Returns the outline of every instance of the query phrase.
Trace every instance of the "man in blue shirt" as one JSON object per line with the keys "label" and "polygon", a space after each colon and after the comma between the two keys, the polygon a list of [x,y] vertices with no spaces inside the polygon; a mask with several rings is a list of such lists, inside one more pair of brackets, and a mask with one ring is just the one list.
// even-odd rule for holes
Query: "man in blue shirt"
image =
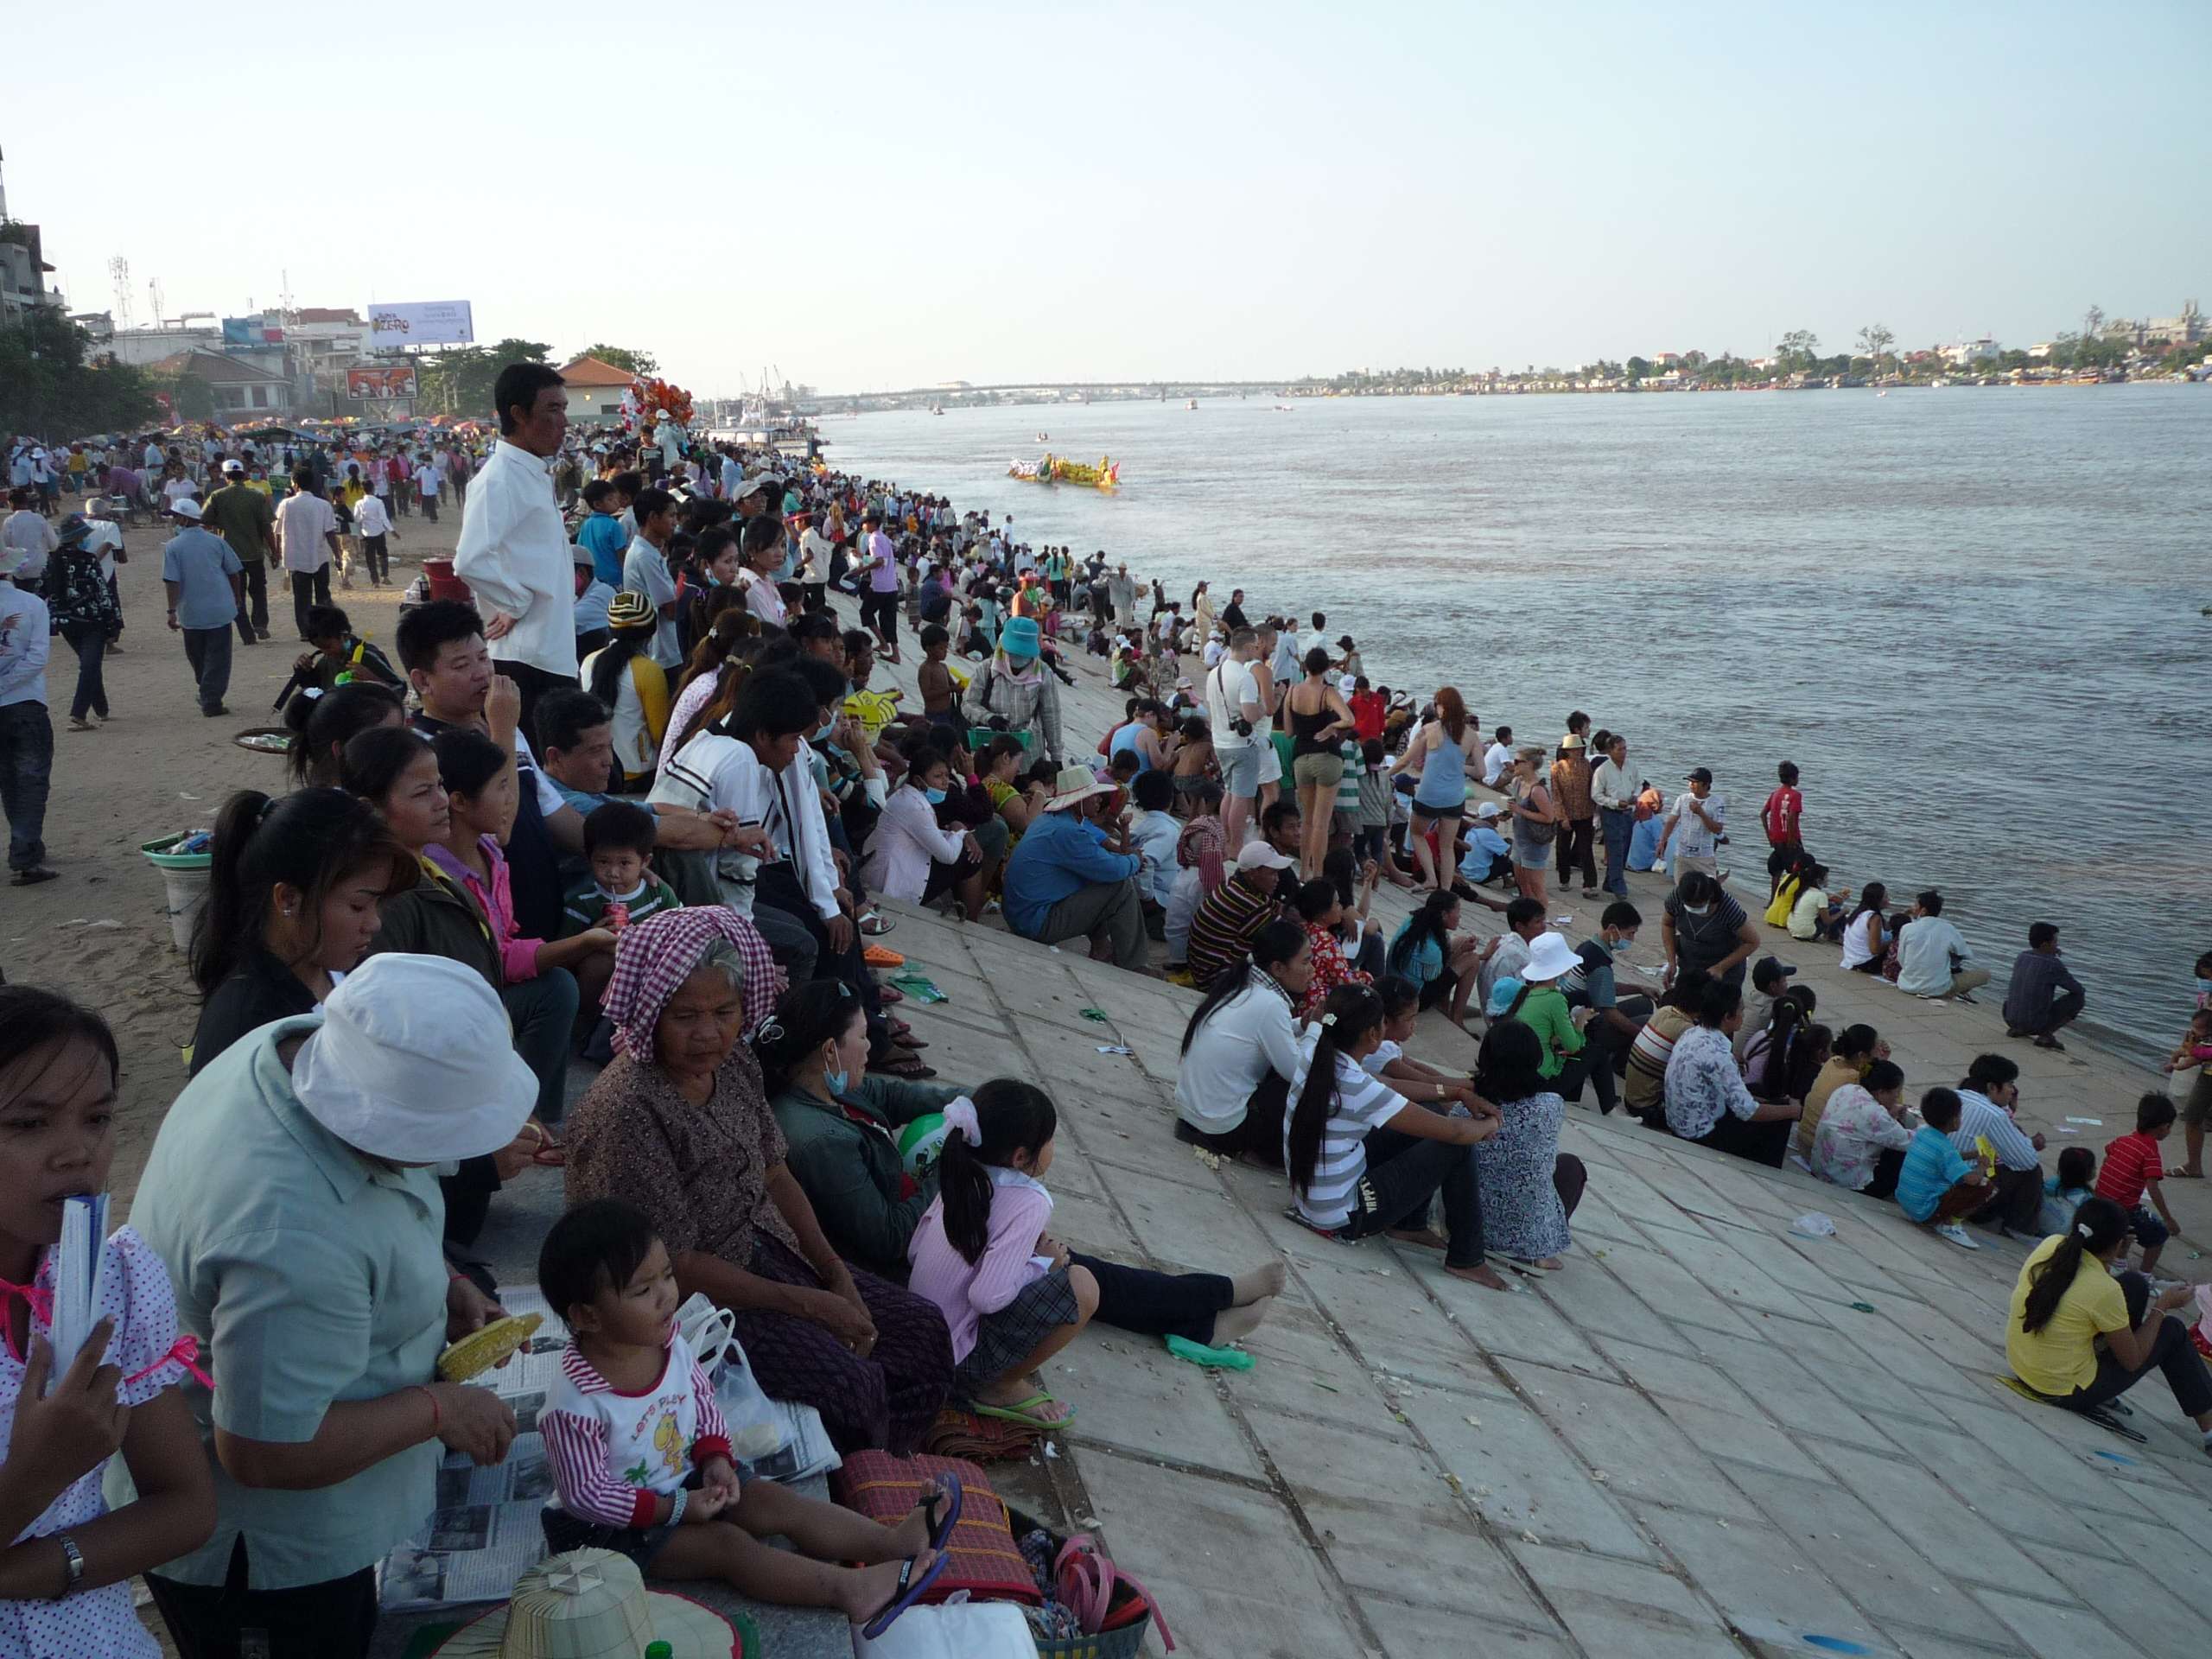
{"label": "man in blue shirt", "polygon": [[1466,830],[1465,849],[1459,867],[1460,876],[1466,881],[1478,884],[1509,877],[1512,868],[1509,844],[1493,826],[1501,811],[1495,803],[1484,802],[1477,810],[1477,816]]}
{"label": "man in blue shirt", "polygon": [[1020,936],[1050,944],[1086,937],[1093,960],[1110,960],[1125,969],[1143,966],[1146,951],[1143,915],[1135,880],[1141,864],[1120,820],[1121,790],[1097,781],[1086,766],[1074,766],[1060,771],[1054,792],[1009,858],[1004,874],[1003,910],[1009,929]]}
{"label": "man in blue shirt", "polygon": [[576,543],[590,554],[595,579],[619,591],[622,582],[624,559],[632,537],[623,529],[619,515],[630,505],[630,498],[608,480],[594,480],[584,486],[581,495],[589,512],[576,532]]}
{"label": "man in blue shirt", "polygon": [[243,565],[236,552],[219,537],[200,527],[201,508],[191,496],[181,496],[169,506],[170,516],[178,522],[179,533],[163,547],[162,577],[167,596],[168,629],[182,632],[187,657],[196,682],[202,715],[214,717],[228,714],[222,700],[227,690],[232,662],[231,629],[243,600]]}

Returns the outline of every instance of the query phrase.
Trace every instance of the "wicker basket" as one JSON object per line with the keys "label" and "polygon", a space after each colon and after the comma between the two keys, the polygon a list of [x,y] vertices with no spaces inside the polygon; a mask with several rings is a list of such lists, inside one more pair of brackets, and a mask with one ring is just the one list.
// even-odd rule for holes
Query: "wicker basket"
{"label": "wicker basket", "polygon": [[[1144,1610],[1127,1625],[1091,1635],[1082,1635],[1053,1640],[1039,1637],[1037,1643],[1039,1659],[1137,1659],[1153,1623],[1150,1610]],[[1066,1541],[1063,1535],[1009,1506],[1007,1517],[1013,1535],[1018,1541],[1033,1530],[1043,1530],[1050,1540],[1055,1555]],[[1117,1584],[1109,1608],[1117,1613],[1139,1597],[1125,1585]]]}

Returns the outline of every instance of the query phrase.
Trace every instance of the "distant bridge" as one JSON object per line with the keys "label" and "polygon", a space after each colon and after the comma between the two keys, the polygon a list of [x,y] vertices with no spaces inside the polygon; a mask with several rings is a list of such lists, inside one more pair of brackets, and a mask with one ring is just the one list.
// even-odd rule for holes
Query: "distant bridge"
{"label": "distant bridge", "polygon": [[1031,381],[949,387],[941,385],[893,391],[817,392],[814,400],[823,403],[925,398],[951,399],[987,393],[1103,392],[1124,397],[1185,397],[1219,391],[1276,391],[1314,382],[1291,378],[1263,380],[1226,381],[1214,380],[1083,382],[1052,383]]}

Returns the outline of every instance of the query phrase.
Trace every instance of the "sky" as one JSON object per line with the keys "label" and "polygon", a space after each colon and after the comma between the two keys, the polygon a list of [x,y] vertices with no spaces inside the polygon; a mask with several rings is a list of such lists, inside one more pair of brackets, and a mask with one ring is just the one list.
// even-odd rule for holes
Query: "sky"
{"label": "sky", "polygon": [[1878,321],[1906,348],[1986,334],[2023,346],[2075,327],[2092,303],[2114,316],[2166,316],[2212,288],[2212,130],[2188,77],[2201,60],[2202,3],[2052,5],[1367,4],[613,8],[568,3],[378,6],[372,43],[291,8],[117,2],[104,11],[94,58],[70,8],[20,7],[7,29],[17,68],[0,111],[9,211],[36,224],[73,309],[111,308],[111,257],[127,258],[141,322],[158,277],[168,314],[308,305],[468,299],[480,339],[533,338],[563,357],[595,340],[645,350],[695,394],[735,393],[774,365],[779,378],[843,392],[968,381],[1273,378],[1396,365],[1516,369],[1693,349],[1756,356],[1796,327],[1837,351]]}

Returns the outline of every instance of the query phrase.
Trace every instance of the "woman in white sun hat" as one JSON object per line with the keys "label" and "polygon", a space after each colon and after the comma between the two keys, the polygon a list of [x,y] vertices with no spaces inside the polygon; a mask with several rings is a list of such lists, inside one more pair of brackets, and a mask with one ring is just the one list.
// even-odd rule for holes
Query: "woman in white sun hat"
{"label": "woman in white sun hat", "polygon": [[[395,953],[370,958],[331,993],[320,1013],[276,1021],[237,1041],[188,1084],[164,1118],[133,1205],[131,1224],[168,1264],[176,1287],[179,1329],[197,1338],[220,1388],[182,1385],[214,1471],[219,1521],[208,1543],[146,1575],[156,1602],[183,1655],[235,1653],[245,1630],[266,1631],[269,1659],[345,1659],[366,1654],[378,1616],[374,1566],[436,1509],[435,1471],[446,1448],[489,1465],[502,1460],[516,1431],[512,1412],[487,1389],[435,1381],[438,1353],[498,1310],[448,1267],[441,1245],[443,1205],[433,1166],[487,1154],[512,1142],[536,1101],[537,1081],[507,1043],[482,1040],[506,1020],[494,991],[474,970],[448,959]],[[111,1499],[129,1489],[111,1474]]]}

